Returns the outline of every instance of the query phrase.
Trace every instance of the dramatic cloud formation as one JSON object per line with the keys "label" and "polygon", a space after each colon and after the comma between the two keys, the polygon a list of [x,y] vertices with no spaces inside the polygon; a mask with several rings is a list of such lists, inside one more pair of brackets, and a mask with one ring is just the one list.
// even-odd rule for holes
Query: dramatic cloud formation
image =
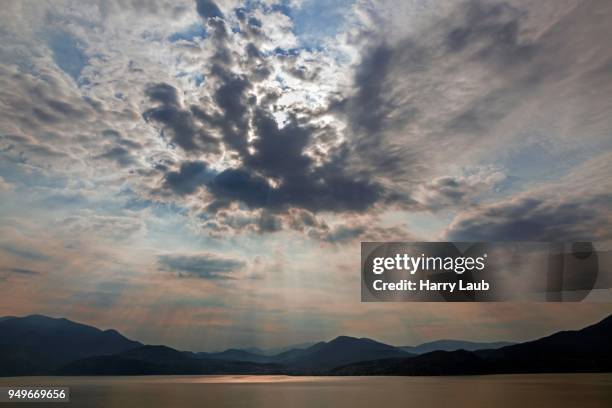
{"label": "dramatic cloud formation", "polygon": [[[552,321],[564,306],[544,305],[526,317],[521,307],[479,305],[437,309],[397,305],[361,305],[357,303],[360,240],[594,240],[611,247],[612,51],[609,45],[612,3],[601,0],[508,0],[425,1],[367,0],[320,1],[154,0],[145,2],[52,0],[5,1],[0,21],[0,315],[32,312],[62,315],[111,327],[118,313],[139,324],[124,329],[143,340],[195,349],[244,345],[281,345],[345,334],[365,335],[405,344],[438,336],[514,340],[544,329],[541,320]],[[576,321],[587,321],[607,310],[604,304],[561,311]],[[467,319],[483,328],[477,334],[458,323]]]}
{"label": "dramatic cloud formation", "polygon": [[166,131],[170,131],[170,136],[171,140],[186,151],[207,151],[218,152],[218,141],[206,133],[202,127],[197,125],[194,120],[194,115],[188,110],[183,109],[179,101],[176,89],[169,85],[164,83],[152,85],[144,91],[152,102],[159,102],[160,106],[148,110],[143,113],[143,117],[148,121],[153,121],[163,125],[161,132],[164,137]]}

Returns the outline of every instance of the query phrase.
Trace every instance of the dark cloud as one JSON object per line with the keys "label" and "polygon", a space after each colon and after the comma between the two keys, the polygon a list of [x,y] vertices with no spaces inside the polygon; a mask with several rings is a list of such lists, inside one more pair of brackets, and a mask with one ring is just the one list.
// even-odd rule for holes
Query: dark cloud
{"label": "dark cloud", "polygon": [[[246,60],[234,61],[224,21],[213,2],[200,2],[196,5],[201,16],[206,17],[215,51],[211,61],[209,76],[214,87],[212,94],[212,105],[191,106],[189,112],[183,110],[175,88],[166,84],[151,85],[146,92],[150,100],[162,105],[145,112],[145,118],[159,122],[174,130],[176,143],[188,151],[196,151],[192,116],[209,128],[218,130],[225,148],[232,152],[241,164],[221,171],[210,179],[205,164],[184,163],[180,171],[167,172],[164,186],[180,195],[191,194],[204,185],[216,200],[207,208],[211,212],[225,207],[232,202],[242,202],[252,209],[280,212],[293,207],[315,211],[363,211],[384,198],[384,188],[371,180],[371,174],[359,170],[352,172],[347,170],[350,148],[347,144],[330,148],[322,163],[316,163],[306,151],[315,143],[315,135],[325,131],[321,128],[310,124],[309,116],[299,120],[289,108],[289,119],[281,128],[269,110],[268,102],[264,99],[260,101],[250,92],[254,90],[252,80],[257,82],[271,73],[265,58],[254,41],[249,41],[244,49]],[[261,28],[261,22],[250,17],[247,10],[237,10],[237,17],[253,28]],[[260,223],[260,231],[275,230],[279,224],[264,215]],[[242,64],[244,74],[236,74],[234,64]],[[249,130],[256,136],[251,142],[248,138]],[[363,95],[364,101],[370,95]]]}
{"label": "dark cloud", "polygon": [[434,211],[449,207],[468,206],[473,204],[481,194],[489,192],[498,183],[505,179],[505,174],[494,169],[486,168],[477,173],[457,177],[447,176],[436,178],[424,184],[415,196],[418,202],[414,209],[430,210]]}
{"label": "dark cloud", "polygon": [[412,151],[406,143],[393,141],[410,122],[415,120],[420,114],[420,107],[410,99],[397,94],[398,90],[412,74],[425,71],[432,60],[425,47],[410,39],[405,39],[392,45],[383,40],[375,40],[374,44],[367,45],[362,51],[362,58],[355,70],[353,80],[355,90],[351,95],[331,102],[330,110],[346,118],[349,126],[352,154],[366,167],[380,175],[396,177],[399,173],[410,173],[419,162],[415,158],[418,154]]}
{"label": "dark cloud", "polygon": [[[215,106],[214,113],[209,113],[206,108],[196,106],[191,108],[194,115],[208,125],[220,130],[225,146],[240,155],[245,155],[247,147],[247,135],[249,127],[249,107],[256,102],[256,97],[249,92],[254,88],[251,80],[260,81],[270,75],[271,69],[264,60],[263,56],[254,43],[248,42],[245,48],[247,58],[246,61],[234,61],[232,47],[224,20],[220,19],[209,19],[207,23],[211,30],[211,37],[215,51],[211,59],[210,77],[217,85],[212,95]],[[241,63],[245,64],[243,68],[246,74],[237,74],[234,68]]]}
{"label": "dark cloud", "polygon": [[385,194],[382,186],[366,179],[360,179],[347,175],[342,172],[334,173],[335,163],[324,167],[312,170],[310,174],[301,175],[281,186],[278,191],[279,201],[299,208],[303,208],[313,211],[332,211],[336,212],[349,211],[364,211],[377,202],[383,200]]}
{"label": "dark cloud", "polygon": [[293,118],[281,129],[274,118],[262,109],[256,109],[253,119],[254,129],[258,137],[253,143],[254,153],[249,155],[245,159],[247,166],[260,171],[264,174],[273,178],[281,177],[288,179],[304,175],[312,164],[312,159],[305,155],[304,150],[310,142],[314,129],[307,126],[302,126]]}
{"label": "dark cloud", "polygon": [[291,229],[299,231],[304,231],[310,228],[315,228],[321,230],[327,230],[328,228],[327,224],[323,221],[318,219],[314,214],[308,211],[299,209],[293,209],[288,212],[289,214],[289,218],[288,223]]}
{"label": "dark cloud", "polygon": [[232,274],[245,267],[245,262],[234,259],[222,258],[212,254],[200,254],[198,255],[163,255],[158,257],[158,263],[160,270],[177,273],[179,277],[187,277],[211,280],[226,280],[235,278]]}
{"label": "dark cloud", "polygon": [[296,175],[285,180],[280,187],[272,187],[265,178],[257,176],[243,169],[229,169],[222,172],[213,179],[207,186],[209,191],[219,199],[242,202],[253,208],[266,208],[277,211],[287,209],[291,207],[307,209],[313,211],[364,211],[377,201],[383,198],[383,188],[368,181],[355,180],[347,176],[340,174],[335,175],[327,172],[332,168],[327,167],[309,174]]}
{"label": "dark cloud", "polygon": [[239,7],[234,10],[234,13],[236,17],[239,21],[243,22],[246,20],[248,12],[244,7]]}
{"label": "dark cloud", "polygon": [[[240,166],[223,170],[208,182],[192,174],[170,173],[166,179],[167,186],[180,194],[192,194],[198,185],[205,185],[215,198],[215,204],[209,210],[225,207],[228,202],[241,202],[253,209],[261,208],[277,212],[293,207],[317,211],[363,211],[384,197],[383,187],[371,180],[371,175],[357,171],[353,173],[346,170],[349,148],[345,145],[330,149],[322,164],[316,162],[305,152],[315,141],[315,134],[323,132],[321,128],[309,124],[310,119],[298,120],[293,112],[288,111],[289,119],[281,128],[270,112],[266,100],[259,101],[251,92],[253,85],[250,79],[259,80],[270,73],[263,55],[252,41],[244,48],[247,56],[246,74],[237,74],[231,70],[231,61],[227,35],[222,20],[210,19],[207,24],[223,25],[213,31],[212,38],[216,46],[209,75],[217,85],[212,94],[214,106],[190,106],[190,114],[209,127],[219,130],[223,143],[241,162]],[[173,87],[165,86],[154,86],[147,92],[151,100],[163,103],[161,107],[147,112],[145,116],[166,123],[176,122],[165,116],[171,116],[180,102]],[[187,181],[188,188],[172,188],[174,179]],[[194,149],[189,137],[179,142],[185,149]],[[250,143],[248,137],[250,129],[256,137]]]}
{"label": "dark cloud", "polygon": [[179,106],[180,103],[176,89],[170,85],[163,83],[159,83],[149,86],[145,91],[145,93],[151,101],[155,102],[159,102],[163,105],[170,105]]}
{"label": "dark cloud", "polygon": [[348,110],[351,121],[351,125],[370,133],[375,133],[381,130],[386,117],[393,108],[385,99],[388,91],[385,85],[392,67],[393,54],[397,51],[384,44],[380,44],[367,51],[357,69],[355,75],[354,82],[357,87],[356,95],[346,102],[350,105]]}
{"label": "dark cloud", "polygon": [[162,125],[162,135],[169,133],[171,140],[187,152],[196,152],[219,153],[218,140],[213,137],[205,131],[203,127],[197,123],[193,114],[190,110],[182,109],[177,92],[175,88],[167,84],[153,84],[148,87],[145,92],[151,101],[162,103],[160,105],[143,112],[144,120],[156,122]]}
{"label": "dark cloud", "polygon": [[407,101],[396,97],[394,93],[398,84],[413,74],[426,71],[433,61],[432,51],[425,45],[411,38],[406,38],[396,43],[390,44],[383,39],[378,39],[372,44],[368,44],[362,51],[362,58],[355,70],[353,81],[355,88],[354,94],[338,102],[333,108],[346,114],[350,120],[350,125],[358,135],[363,133],[371,139],[378,139],[382,131],[397,128],[413,118],[417,114],[415,106],[407,106]]}
{"label": "dark cloud", "polygon": [[271,197],[272,189],[268,182],[263,178],[255,175],[244,169],[227,169],[218,174],[207,186],[209,191],[216,197],[221,200],[238,201],[242,202],[253,208],[259,208],[271,205]]}
{"label": "dark cloud", "polygon": [[[238,54],[217,7],[206,1],[198,11],[207,19],[215,49],[208,75],[212,88],[212,103],[190,107],[190,114],[208,128],[217,130],[222,136],[220,141],[239,164],[205,177],[194,167],[193,172],[171,172],[166,175],[165,186],[179,195],[192,194],[202,185],[214,196],[208,211],[224,210],[234,201],[275,216],[296,209],[308,212],[363,212],[378,204],[402,203],[404,208],[433,210],[467,204],[479,193],[491,187],[491,183],[480,182],[475,184],[459,178],[432,177],[432,183],[424,183],[435,164],[427,160],[442,139],[449,138],[458,145],[485,134],[521,101],[533,81],[542,71],[542,64],[533,58],[539,47],[522,39],[521,32],[524,15],[511,6],[470,1],[457,8],[457,12],[428,28],[430,35],[396,41],[374,36],[367,41],[353,76],[354,91],[331,102],[328,111],[347,118],[348,126],[342,138],[315,122],[317,114],[296,106],[283,107],[287,119],[280,125],[272,113],[275,95],[256,98],[258,69],[266,68],[266,60],[271,57],[260,52],[257,39],[246,36],[245,58],[235,58]],[[485,90],[479,88],[460,103],[449,103],[435,125],[422,129],[422,117],[430,116],[423,108],[422,99],[434,99],[439,95],[428,91],[435,89],[443,100],[447,89],[454,87],[455,75],[463,72],[461,64],[481,63],[483,69],[501,79],[496,85]],[[180,107],[180,100],[172,86],[150,88],[149,99],[161,103],[164,109]],[[290,54],[277,56],[292,75],[307,81],[309,73]],[[327,235],[330,242],[361,234],[359,226],[347,226]],[[405,139],[416,136],[402,133],[412,124],[432,139],[417,143],[407,143]],[[235,13],[242,26],[249,25],[261,28],[261,21],[249,23],[249,10],[239,8]],[[424,199],[417,203],[414,194],[420,185],[429,190]],[[274,230],[279,223],[265,221],[260,230]],[[507,67],[521,61],[513,71]],[[399,179],[403,188],[393,188]],[[440,149],[448,149],[446,140]]]}
{"label": "dark cloud", "polygon": [[249,42],[245,48],[247,59],[246,64],[250,73],[249,79],[254,82],[259,82],[264,80],[270,76],[273,69],[268,62],[264,55],[259,49],[253,42]]}
{"label": "dark cloud", "polygon": [[124,147],[120,146],[115,146],[109,150],[95,157],[95,159],[105,159],[114,161],[122,167],[126,167],[132,165],[136,163],[136,159],[132,155],[129,150]]}
{"label": "dark cloud", "polygon": [[[280,180],[280,186],[274,187],[263,177],[256,174],[253,170],[248,168],[226,169],[215,175],[207,169],[204,163],[187,162],[182,164],[180,172],[167,172],[165,179],[165,186],[180,195],[191,194],[200,186],[205,185],[208,190],[216,199],[218,203],[223,203],[235,201],[243,203],[252,208],[264,208],[274,211],[281,211],[292,207],[307,209],[313,211],[363,211],[384,197],[383,187],[365,180],[356,179],[343,173],[341,169],[334,167],[339,163],[334,163],[318,168],[303,167],[304,173],[292,169],[289,162],[271,160],[255,166],[264,174],[273,175]],[[284,162],[288,168],[283,167]],[[282,149],[282,144],[277,147]]]}
{"label": "dark cloud", "polygon": [[[344,170],[345,150],[341,149],[329,154],[327,163],[315,167],[313,160],[305,154],[305,150],[310,142],[315,129],[307,125],[300,125],[294,118],[281,129],[274,119],[264,110],[258,108],[253,117],[254,129],[258,137],[252,144],[254,152],[243,156],[244,167],[240,169],[229,169],[222,172],[208,185],[209,190],[220,199],[241,201],[252,207],[259,208],[264,207],[277,210],[289,207],[303,208],[314,211],[363,211],[384,197],[382,187],[356,174],[348,175]],[[281,185],[273,187],[264,176],[276,181]]]}
{"label": "dark cloud", "polygon": [[247,146],[248,116],[246,91],[251,88],[251,84],[246,77],[234,74],[225,70],[218,65],[213,69],[213,73],[222,81],[222,85],[215,91],[214,99],[218,107],[222,112],[222,117],[217,118],[216,123],[222,130],[223,140],[227,146],[233,149],[241,154],[245,154]]}
{"label": "dark cloud", "polygon": [[262,213],[258,223],[259,231],[262,232],[274,232],[282,230],[282,219],[279,217],[266,211],[262,211]]}
{"label": "dark cloud", "polygon": [[164,179],[164,186],[172,190],[175,194],[182,195],[192,194],[201,186],[210,181],[215,173],[208,169],[205,163],[197,161],[193,162],[186,162],[182,163],[178,172],[176,171],[167,172]]}
{"label": "dark cloud", "polygon": [[261,28],[262,26],[262,21],[259,19],[254,17],[250,17],[248,20],[248,24],[253,27],[256,27]]}
{"label": "dark cloud", "polygon": [[612,226],[607,207],[612,200],[612,194],[604,194],[587,197],[557,197],[525,194],[521,197],[483,206],[461,215],[452,223],[447,232],[448,239],[454,241],[486,242],[491,241],[582,241],[611,239]]}
{"label": "dark cloud", "polygon": [[[363,211],[384,197],[384,192],[381,186],[369,180],[368,175],[347,174],[345,167],[348,151],[345,146],[334,149],[326,156],[327,162],[318,166],[305,152],[319,128],[306,124],[302,124],[293,116],[281,129],[271,114],[261,107],[254,107],[251,115],[241,99],[247,82],[239,77],[221,75],[227,82],[218,89],[216,96],[217,103],[224,113],[222,118],[215,118],[196,107],[191,109],[203,120],[207,120],[211,123],[222,123],[223,141],[239,153],[244,166],[223,170],[208,182],[189,173],[181,176],[171,173],[171,179],[188,180],[188,188],[172,189],[181,194],[189,194],[195,191],[195,186],[204,184],[219,202],[237,201],[242,202],[252,208],[265,208],[276,211],[294,207],[317,211]],[[252,152],[247,151],[246,135],[250,123],[257,138],[251,143]],[[269,180],[277,181],[273,185]]]}
{"label": "dark cloud", "polygon": [[39,272],[34,270],[22,268],[5,268],[7,269],[3,269],[3,271],[10,273],[22,275],[38,275],[41,273]]}

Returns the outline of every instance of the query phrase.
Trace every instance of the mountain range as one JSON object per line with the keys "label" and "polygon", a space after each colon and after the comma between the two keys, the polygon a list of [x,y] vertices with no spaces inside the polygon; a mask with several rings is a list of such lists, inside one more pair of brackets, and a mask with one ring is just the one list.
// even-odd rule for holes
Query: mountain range
{"label": "mountain range", "polygon": [[506,342],[482,343],[453,340],[441,340],[414,346],[397,347],[366,338],[340,336],[332,340],[283,350],[275,354],[257,349],[230,349],[216,353],[181,351],[161,345],[146,345],[129,339],[114,330],[102,330],[65,319],[33,315],[24,317],[0,317],[0,376],[51,375],[251,374],[336,375],[447,375],[554,372],[591,372],[612,371],[612,316],[581,330],[560,332],[537,340],[516,344]]}
{"label": "mountain range", "polygon": [[490,349],[471,351],[464,350],[450,351],[435,351],[410,358],[390,358],[353,363],[333,369],[330,374],[339,375],[451,375],[529,373],[580,372],[612,372],[612,315],[599,322],[580,330],[559,332],[537,340],[507,346],[496,349]]}
{"label": "mountain range", "polygon": [[414,354],[422,354],[434,351],[448,351],[465,350],[472,351],[486,349],[496,349],[510,345],[515,344],[515,343],[505,341],[495,342],[474,342],[444,339],[445,340],[438,340],[421,344],[417,346],[405,346],[399,347],[405,351]]}

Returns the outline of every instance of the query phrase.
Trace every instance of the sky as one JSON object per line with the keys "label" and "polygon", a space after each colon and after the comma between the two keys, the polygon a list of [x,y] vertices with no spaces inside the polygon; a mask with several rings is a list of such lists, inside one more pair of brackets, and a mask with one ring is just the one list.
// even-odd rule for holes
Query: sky
{"label": "sky", "polygon": [[611,313],[611,303],[544,304],[506,303],[488,304],[360,303],[360,241],[597,241],[609,246],[612,241],[612,2],[603,0],[485,1],[315,0],[249,1],[175,0],[42,1],[6,0],[0,13],[0,315],[47,314],[116,330],[139,341],[198,351],[252,346],[269,347],[330,339],[338,335],[364,336],[401,346],[442,338],[519,341],[589,324]]}

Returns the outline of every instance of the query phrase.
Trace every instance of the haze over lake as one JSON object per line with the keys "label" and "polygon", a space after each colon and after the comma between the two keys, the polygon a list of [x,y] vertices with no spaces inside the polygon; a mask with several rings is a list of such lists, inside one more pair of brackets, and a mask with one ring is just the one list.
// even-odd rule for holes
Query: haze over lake
{"label": "haze over lake", "polygon": [[[472,408],[507,407],[554,407],[609,408],[612,404],[612,373],[598,374],[559,374],[503,375],[450,377],[301,377],[279,376],[156,376],[134,377],[36,377],[0,378],[0,386],[17,385],[60,385],[70,387],[71,407],[148,407],[152,406],[175,407],[253,407],[257,408],[304,407],[328,407],[343,408],[370,407],[385,403],[385,408],[396,407],[468,407]],[[5,405],[25,408],[28,404],[20,403]]]}

